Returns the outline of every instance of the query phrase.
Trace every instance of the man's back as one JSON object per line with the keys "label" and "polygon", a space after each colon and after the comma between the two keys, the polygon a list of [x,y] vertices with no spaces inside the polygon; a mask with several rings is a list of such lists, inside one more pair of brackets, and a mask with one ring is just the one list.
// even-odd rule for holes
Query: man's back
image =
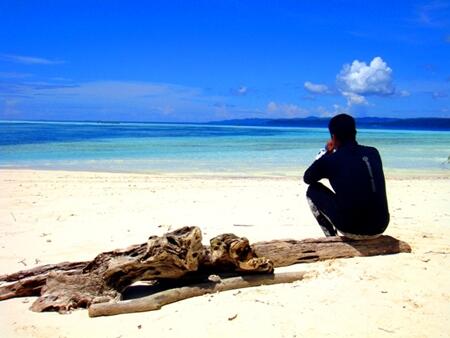
{"label": "man's back", "polygon": [[389,222],[389,215],[386,195],[384,175],[380,156],[376,148],[359,145],[355,142],[350,142],[338,148],[336,152],[323,156],[312,164],[304,174],[304,183],[311,184],[327,177],[336,194],[336,199],[340,217],[338,229],[348,233],[369,235],[382,233],[386,228]]}

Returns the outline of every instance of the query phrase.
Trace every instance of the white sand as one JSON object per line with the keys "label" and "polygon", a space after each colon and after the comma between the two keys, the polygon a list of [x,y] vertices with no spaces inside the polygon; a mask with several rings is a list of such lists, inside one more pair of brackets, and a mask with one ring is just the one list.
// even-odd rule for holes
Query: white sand
{"label": "white sand", "polygon": [[[223,337],[384,337],[448,337],[450,332],[450,181],[449,177],[389,179],[387,185],[391,215],[391,223],[386,233],[411,243],[414,252],[410,254],[347,259],[292,266],[284,270],[316,270],[318,274],[297,283],[253,288],[200,297],[169,305],[158,311],[101,318],[90,319],[84,309],[65,315],[50,313],[34,313],[28,310],[34,298],[14,299],[0,302],[0,337]],[[226,232],[248,237],[251,242],[281,238],[302,238],[323,236],[309,211],[304,197],[306,188],[298,178],[215,178],[155,176],[150,175],[16,170],[0,170],[0,274],[48,263],[90,259],[99,252],[143,242],[150,235],[159,234],[183,225],[198,225],[203,229],[205,244],[211,236]],[[253,225],[241,227],[232,224]],[[227,319],[237,314],[233,321]]]}

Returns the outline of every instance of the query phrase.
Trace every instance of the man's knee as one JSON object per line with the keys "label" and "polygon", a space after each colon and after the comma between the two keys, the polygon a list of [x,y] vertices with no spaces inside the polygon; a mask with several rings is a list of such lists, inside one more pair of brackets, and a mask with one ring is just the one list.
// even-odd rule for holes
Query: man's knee
{"label": "man's knee", "polygon": [[326,187],[321,183],[319,182],[316,182],[311,184],[310,184],[306,192],[306,196],[310,199],[314,199],[318,192],[320,192],[324,190],[322,189]]}

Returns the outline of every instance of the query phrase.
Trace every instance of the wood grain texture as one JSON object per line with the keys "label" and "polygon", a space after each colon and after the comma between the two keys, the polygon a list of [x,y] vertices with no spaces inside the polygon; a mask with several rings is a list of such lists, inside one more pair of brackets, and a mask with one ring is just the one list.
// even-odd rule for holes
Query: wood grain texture
{"label": "wood grain texture", "polygon": [[317,261],[341,258],[345,258],[403,253],[411,253],[411,248],[406,242],[400,241],[392,237],[383,235],[375,239],[365,240],[353,240],[342,237],[327,237],[315,239],[294,240],[290,239],[284,240],[276,240],[254,243],[252,247],[258,257],[265,257],[271,260],[275,267],[287,266],[300,263],[309,263]]}

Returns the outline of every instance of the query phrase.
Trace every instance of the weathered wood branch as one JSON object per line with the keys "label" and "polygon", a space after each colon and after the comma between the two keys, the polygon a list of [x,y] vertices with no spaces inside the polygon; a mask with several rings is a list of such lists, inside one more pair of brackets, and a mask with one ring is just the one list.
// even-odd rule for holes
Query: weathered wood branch
{"label": "weathered wood branch", "polygon": [[307,272],[288,272],[283,273],[252,275],[242,276],[224,279],[216,283],[212,282],[199,284],[166,290],[152,295],[132,300],[109,303],[92,304],[89,308],[89,317],[106,316],[129,313],[159,310],[162,306],[182,300],[207,294],[236,289],[265,285],[269,285],[283,283],[289,283],[303,279]]}
{"label": "weathered wood branch", "polygon": [[51,271],[78,271],[86,267],[91,261],[86,261],[84,262],[63,262],[56,264],[48,264],[39,266],[31,269],[23,270],[10,274],[0,275],[0,281],[11,282],[17,281],[29,277],[34,277],[32,276],[42,275],[46,274]]}
{"label": "weathered wood branch", "polygon": [[54,271],[62,272],[69,275],[72,274],[80,274],[83,268],[87,266],[89,262],[63,262],[56,264],[49,264],[40,266],[26,270],[22,270],[12,274],[0,276],[0,282],[10,282],[8,285],[0,286],[0,301],[16,297],[39,296],[41,293],[42,288],[45,284],[50,272],[56,272]]}
{"label": "weathered wood branch", "polygon": [[8,275],[0,275],[0,281],[13,282],[0,287],[0,300],[24,296],[40,296],[31,307],[33,311],[54,311],[65,312],[78,307],[88,307],[92,304],[120,299],[122,293],[128,286],[137,281],[156,281],[163,285],[165,281],[178,280],[183,283],[196,282],[212,273],[220,274],[271,273],[274,267],[336,258],[390,254],[411,251],[409,245],[388,236],[382,236],[373,240],[356,241],[338,237],[302,240],[279,240],[257,243],[250,245],[247,239],[238,237],[232,234],[223,234],[211,239],[210,246],[202,246],[202,237],[200,229],[196,227],[184,227],[159,237],[153,235],[147,242],[122,249],[101,253],[89,262],[68,262],[52,265],[46,265]]}
{"label": "weathered wood branch", "polygon": [[411,247],[406,242],[400,241],[390,236],[383,235],[375,239],[367,240],[354,240],[343,237],[327,237],[315,239],[293,240],[289,239],[285,240],[276,240],[254,243],[252,247],[258,257],[266,257],[272,261],[275,267],[287,266],[300,263],[309,263],[317,261],[341,258],[346,258],[367,256],[384,255],[400,253],[407,253],[411,252]]}
{"label": "weathered wood branch", "polygon": [[12,298],[21,297],[35,296],[39,296],[41,292],[42,286],[46,284],[47,275],[39,275],[37,276],[27,277],[16,282],[0,287],[0,301]]}

